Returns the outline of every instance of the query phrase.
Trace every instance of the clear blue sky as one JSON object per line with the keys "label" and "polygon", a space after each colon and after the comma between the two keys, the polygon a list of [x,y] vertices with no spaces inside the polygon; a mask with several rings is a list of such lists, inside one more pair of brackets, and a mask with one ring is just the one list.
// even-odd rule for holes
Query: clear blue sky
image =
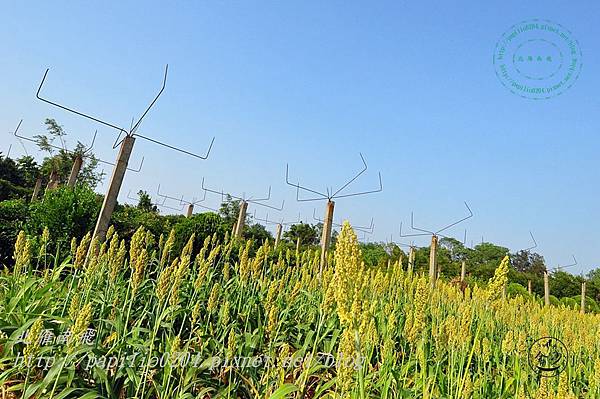
{"label": "clear blue sky", "polygon": [[[358,153],[363,152],[370,169],[353,187],[358,190],[376,187],[378,170],[383,174],[384,192],[369,197],[341,199],[336,203],[336,221],[347,218],[359,225],[375,219],[376,229],[372,240],[398,239],[399,222],[409,223],[411,209],[420,224],[434,228],[463,215],[466,199],[476,214],[466,225],[470,239],[491,241],[515,250],[530,245],[528,231],[532,229],[549,266],[569,263],[572,253],[581,263],[574,273],[600,265],[600,230],[598,149],[600,145],[599,3],[595,1],[508,1],[496,2],[297,2],[178,2],[168,7],[154,2],[76,2],[2,3],[0,30],[2,41],[0,128],[0,150],[12,143],[15,156],[24,152],[8,133],[23,118],[23,132],[31,135],[43,131],[43,118],[55,117],[75,139],[88,142],[95,128],[99,130],[97,154],[112,161],[117,153],[110,148],[116,133],[35,100],[35,91],[46,67],[51,67],[45,92],[48,96],[124,126],[139,115],[160,85],[164,64],[170,63],[167,91],[145,121],[140,132],[203,153],[212,135],[217,136],[211,159],[201,162],[138,140],[131,163],[145,156],[143,173],[127,175],[120,199],[125,201],[128,190],[145,189],[154,194],[158,183],[172,195],[199,196],[202,176],[211,187],[260,196],[272,184],[274,202],[286,199],[285,218],[302,213],[303,219],[311,221],[314,206],[321,215],[323,203],[296,203],[294,190],[284,183],[285,163],[290,162],[291,175],[320,190],[337,185],[361,166]],[[581,45],[584,64],[578,82],[560,97],[534,102],[511,94],[495,77],[492,56],[496,42],[511,25],[530,18],[546,18],[568,27]],[[208,196],[207,203],[216,207],[220,198]],[[463,237],[463,227],[451,231],[458,239]]]}

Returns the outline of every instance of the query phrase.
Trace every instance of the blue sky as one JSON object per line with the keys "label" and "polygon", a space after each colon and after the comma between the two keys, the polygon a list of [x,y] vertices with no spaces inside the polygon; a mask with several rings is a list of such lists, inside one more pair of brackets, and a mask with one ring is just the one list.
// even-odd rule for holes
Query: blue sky
{"label": "blue sky", "polygon": [[[120,197],[125,202],[128,190],[155,193],[158,183],[172,195],[200,196],[202,176],[210,187],[261,196],[271,184],[273,203],[287,200],[284,212],[269,211],[269,216],[312,220],[313,208],[322,215],[324,203],[295,203],[295,191],[284,183],[286,162],[293,177],[319,190],[339,185],[361,167],[359,152],[363,153],[370,169],[354,186],[357,191],[377,187],[377,171],[382,172],[384,192],[367,197],[340,199],[336,204],[336,221],[346,218],[359,225],[375,220],[373,240],[398,239],[399,223],[409,223],[411,210],[422,226],[436,228],[464,215],[463,201],[468,201],[476,216],[450,233],[461,239],[467,227],[469,240],[494,242],[516,250],[530,245],[529,230],[533,231],[549,267],[568,263],[574,253],[580,262],[574,273],[600,266],[600,256],[595,245],[600,241],[598,200],[600,171],[597,165],[600,97],[598,2],[507,1],[482,4],[477,1],[437,2],[180,2],[165,6],[157,2],[91,2],[2,3],[0,30],[2,41],[0,128],[11,132],[20,118],[25,119],[21,132],[32,135],[43,131],[43,118],[55,117],[74,140],[88,141],[97,127],[97,155],[113,161],[115,132],[35,100],[35,91],[46,67],[51,68],[45,88],[47,96],[120,125],[129,126],[132,117],[139,116],[160,85],[165,63],[170,65],[166,91],[142,125],[140,133],[203,153],[213,135],[217,138],[209,161],[201,161],[137,140],[131,162],[135,165],[144,155],[146,164],[140,174],[128,173]],[[495,74],[492,60],[495,43],[511,25],[532,18],[550,19],[567,27],[578,40],[583,54],[583,69],[575,86],[556,98],[536,102],[515,96],[502,86]],[[0,134],[1,151],[13,143],[13,155],[24,153],[9,133]],[[208,194],[207,205],[217,206],[220,198]],[[264,217],[267,210],[256,207],[259,216]]]}

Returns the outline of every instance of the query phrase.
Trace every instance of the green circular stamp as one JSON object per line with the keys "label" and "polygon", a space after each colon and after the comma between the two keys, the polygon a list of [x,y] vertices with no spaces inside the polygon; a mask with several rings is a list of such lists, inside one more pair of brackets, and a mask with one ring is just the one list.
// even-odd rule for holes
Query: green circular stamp
{"label": "green circular stamp", "polygon": [[504,87],[520,97],[537,100],[547,99],[560,95],[571,87],[578,79],[582,66],[582,54],[578,41],[572,36],[571,32],[561,25],[548,20],[532,19],[514,25],[504,33],[497,43],[494,51],[493,62],[496,75]]}

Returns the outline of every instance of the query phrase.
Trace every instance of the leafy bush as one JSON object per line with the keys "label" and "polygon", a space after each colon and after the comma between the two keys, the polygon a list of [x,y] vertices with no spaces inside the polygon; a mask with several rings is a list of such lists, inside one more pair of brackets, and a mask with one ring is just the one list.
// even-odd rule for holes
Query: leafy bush
{"label": "leafy bush", "polygon": [[561,299],[561,303],[567,307],[571,308],[572,309],[577,309],[580,305],[580,303],[576,302],[576,300],[572,298],[568,297],[564,297],[562,298]]}
{"label": "leafy bush", "polygon": [[561,304],[558,298],[553,295],[549,295],[549,300],[551,305],[554,306],[558,307]]}
{"label": "leafy bush", "polygon": [[30,206],[31,213],[26,225],[27,232],[34,235],[42,233],[45,226],[51,231],[51,238],[54,243],[61,247],[69,244],[72,237],[76,237],[79,239],[94,228],[100,207],[100,198],[90,189],[84,186],[78,186],[75,188],[63,187],[45,192],[44,196],[41,200],[33,202]]}
{"label": "leafy bush", "polygon": [[[177,223],[174,227],[175,231],[175,237],[174,252],[176,253],[180,252],[185,245],[191,234],[195,234],[194,249],[196,252],[201,248],[206,237],[212,236],[215,232],[221,241],[223,239],[227,230],[227,226],[219,215],[211,212],[195,214],[188,218],[184,218]],[[164,235],[168,234],[167,230]]]}
{"label": "leafy bush", "polygon": [[112,216],[111,223],[122,238],[130,239],[137,229],[142,226],[151,232],[157,238],[162,234],[167,235],[172,227],[183,217],[179,215],[175,216],[162,216],[154,211],[149,211],[135,206],[127,205],[118,205],[115,210]]}
{"label": "leafy bush", "polygon": [[17,236],[19,232],[23,227],[26,221],[29,212],[29,208],[27,204],[24,200],[12,200],[0,202],[0,264],[6,265],[11,263],[14,245]]}
{"label": "leafy bush", "polygon": [[507,287],[507,295],[510,297],[515,297],[519,295],[525,298],[529,298],[530,296],[528,290],[520,284],[516,283],[509,283]]}
{"label": "leafy bush", "polygon": [[[586,299],[585,308],[586,312],[596,313],[600,313],[600,309],[596,301],[586,295]],[[581,299],[581,295],[577,295],[572,297],[572,298],[580,307]]]}
{"label": "leafy bush", "polygon": [[30,196],[32,192],[32,190],[18,186],[9,181],[0,178],[0,201],[20,198],[24,199]]}

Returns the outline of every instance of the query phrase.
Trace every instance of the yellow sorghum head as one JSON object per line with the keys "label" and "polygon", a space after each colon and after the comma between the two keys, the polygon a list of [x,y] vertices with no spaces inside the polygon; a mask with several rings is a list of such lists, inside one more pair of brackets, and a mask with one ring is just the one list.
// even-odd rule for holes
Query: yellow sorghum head
{"label": "yellow sorghum head", "polygon": [[353,305],[360,307],[360,291],[362,287],[365,268],[357,238],[349,223],[345,221],[336,244],[335,255],[335,274],[333,283],[335,287],[335,296],[337,304],[337,310],[340,321],[342,325],[351,325],[354,318],[360,316],[359,314],[352,314]]}
{"label": "yellow sorghum head", "polygon": [[75,258],[77,251],[77,241],[76,237],[73,237],[71,240],[70,248],[71,252],[70,250],[72,261],[72,263],[75,259]]}
{"label": "yellow sorghum head", "polygon": [[106,239],[107,241],[111,240],[112,237],[115,232],[115,229],[113,225],[110,225],[107,231],[106,235]]}
{"label": "yellow sorghum head", "polygon": [[156,295],[159,300],[159,303],[162,303],[166,298],[172,285],[172,276],[174,269],[170,266],[163,269],[158,278],[156,288]]}
{"label": "yellow sorghum head", "polygon": [[508,255],[504,257],[499,266],[495,271],[494,276],[490,280],[486,292],[486,296],[488,301],[493,301],[501,297],[503,292],[504,287],[509,279],[507,277],[509,270],[510,259]]}
{"label": "yellow sorghum head", "polygon": [[133,264],[133,271],[131,279],[132,289],[134,293],[141,283],[143,279],[144,271],[148,261],[148,254],[146,248],[142,248],[139,254],[136,258],[135,264]]}
{"label": "yellow sorghum head", "polygon": [[235,356],[236,352],[236,345],[237,347],[236,340],[236,335],[234,329],[232,328],[229,333],[227,341],[227,352],[226,354],[227,358],[232,358]]}
{"label": "yellow sorghum head", "polygon": [[207,304],[207,310],[209,313],[213,313],[216,308],[219,296],[220,287],[220,283],[216,283],[212,288],[209,297]]}
{"label": "yellow sorghum head", "polygon": [[222,327],[226,327],[228,325],[230,318],[230,301],[226,300],[222,308],[221,312],[221,316],[220,323]]}
{"label": "yellow sorghum head", "polygon": [[80,342],[83,335],[86,331],[89,325],[92,320],[92,307],[91,303],[87,303],[78,313],[73,325],[71,329],[71,335],[68,343],[68,347],[67,352],[71,353]]}
{"label": "yellow sorghum head", "polygon": [[169,261],[170,254],[173,248],[173,246],[175,242],[175,231],[173,228],[170,232],[168,237],[162,248],[162,254],[160,264],[163,265]]}
{"label": "yellow sorghum head", "polygon": [[26,236],[24,231],[20,231],[17,237],[15,245],[15,249],[13,258],[15,259],[14,274],[17,276],[21,274],[22,270],[30,264],[31,260],[31,250],[30,243]]}
{"label": "yellow sorghum head", "polygon": [[82,239],[77,249],[75,259],[74,266],[77,270],[83,267],[87,256],[88,250],[91,240],[91,234],[88,232]]}
{"label": "yellow sorghum head", "polygon": [[27,344],[23,352],[23,355],[25,360],[25,364],[29,364],[35,357],[38,353],[40,348],[40,341],[43,331],[43,323],[40,317],[32,325],[28,333],[27,340]]}

